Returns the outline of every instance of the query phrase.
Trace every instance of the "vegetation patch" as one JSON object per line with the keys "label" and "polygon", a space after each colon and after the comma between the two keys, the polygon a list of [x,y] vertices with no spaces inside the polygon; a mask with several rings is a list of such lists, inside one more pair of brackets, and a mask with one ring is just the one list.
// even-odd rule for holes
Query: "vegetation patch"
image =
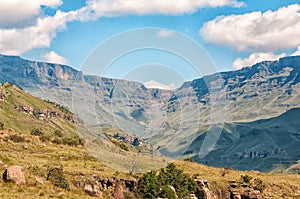
{"label": "vegetation patch", "polygon": [[201,189],[188,174],[183,173],[183,170],[177,169],[175,165],[172,163],[167,166],[167,167],[160,170],[148,172],[141,177],[138,182],[137,193],[143,198],[158,198],[158,197],[171,199],[176,198],[184,198],[188,197],[190,193],[194,193],[197,196],[201,196]]}
{"label": "vegetation patch", "polygon": [[114,140],[112,140],[112,143],[118,147],[126,151],[129,151],[129,148],[125,143]]}
{"label": "vegetation patch", "polygon": [[25,142],[25,138],[21,136],[14,134],[12,135],[10,135],[6,137],[7,139],[17,143]]}
{"label": "vegetation patch", "polygon": [[31,131],[31,135],[37,136],[41,136],[44,135],[44,131],[43,133],[42,129],[38,128],[36,128]]}

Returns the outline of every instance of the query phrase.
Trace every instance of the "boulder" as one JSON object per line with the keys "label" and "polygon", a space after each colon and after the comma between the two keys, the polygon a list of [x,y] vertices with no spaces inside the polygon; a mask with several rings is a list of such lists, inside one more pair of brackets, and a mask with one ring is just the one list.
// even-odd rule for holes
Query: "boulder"
{"label": "boulder", "polygon": [[84,190],[88,195],[96,197],[100,197],[100,198],[102,197],[102,193],[97,185],[91,184],[85,184],[84,189]]}
{"label": "boulder", "polygon": [[16,183],[18,185],[24,185],[26,184],[26,180],[25,179],[23,167],[16,165],[15,166],[11,166],[7,168],[3,174],[3,180],[6,182],[12,181]]}
{"label": "boulder", "polygon": [[251,190],[249,193],[249,199],[262,199],[261,192],[258,190]]}

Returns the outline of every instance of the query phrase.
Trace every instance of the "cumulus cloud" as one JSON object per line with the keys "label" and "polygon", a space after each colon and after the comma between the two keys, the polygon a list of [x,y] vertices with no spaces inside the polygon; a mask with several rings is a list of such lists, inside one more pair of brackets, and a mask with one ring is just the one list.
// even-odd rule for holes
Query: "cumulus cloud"
{"label": "cumulus cloud", "polygon": [[64,64],[68,64],[68,63],[67,59],[62,56],[57,54],[56,52],[52,51],[48,53],[43,56],[44,61],[45,61],[49,63]]}
{"label": "cumulus cloud", "polygon": [[227,6],[240,7],[245,4],[236,0],[125,0],[87,0],[87,6],[79,10],[78,15],[81,20],[85,20],[96,19],[103,16],[108,17],[112,17],[132,15],[162,14],[167,15],[175,15],[187,13],[192,13],[204,7],[216,7]]}
{"label": "cumulus cloud", "polygon": [[157,32],[157,36],[161,38],[167,37],[171,37],[174,33],[172,30],[168,30],[165,29],[161,30]]}
{"label": "cumulus cloud", "polygon": [[23,26],[31,25],[35,22],[36,18],[40,15],[42,15],[41,10],[41,6],[43,6],[55,8],[62,4],[62,0],[1,0],[0,3],[0,28],[25,27]]}
{"label": "cumulus cloud", "polygon": [[55,15],[51,16],[38,18],[35,24],[27,27],[21,28],[0,29],[0,53],[12,55],[19,55],[27,51],[37,48],[49,47],[53,38],[55,37],[58,30],[64,29],[67,22],[75,19],[74,18],[73,12],[64,13],[66,12],[57,11]]}
{"label": "cumulus cloud", "polygon": [[203,26],[199,31],[200,35],[209,43],[232,48],[239,51],[256,52],[275,52],[278,50],[283,50],[292,49],[300,46],[300,4],[294,4],[286,7],[283,7],[275,11],[258,12],[254,12],[238,15],[222,16],[218,17],[213,20],[206,23]]}
{"label": "cumulus cloud", "polygon": [[[62,0],[0,0],[0,53],[14,55],[19,55],[32,49],[49,47],[53,38],[56,36],[56,32],[65,28],[67,22],[74,20],[90,20],[105,16],[106,17],[111,17],[131,15],[137,15],[158,14],[175,15],[185,13],[192,13],[203,7],[211,7],[230,6],[239,7],[244,4],[235,0],[156,0],[147,0],[147,4],[144,0],[87,0],[87,5],[75,11],[63,12],[58,9],[54,16],[45,16],[41,7],[43,6],[55,8],[62,4]],[[165,32],[160,36],[168,36],[169,33]]]}
{"label": "cumulus cloud", "polygon": [[174,84],[166,85],[165,85],[154,80],[151,80],[145,83],[144,84],[145,87],[148,88],[156,88],[164,90],[171,90],[175,89],[175,85]]}
{"label": "cumulus cloud", "polygon": [[254,53],[249,56],[249,57],[242,59],[243,58],[238,58],[234,61],[233,66],[234,69],[240,69],[244,67],[251,66],[262,61],[268,61],[277,60],[282,57],[284,57],[287,55],[284,53],[277,55],[271,52],[268,53]]}

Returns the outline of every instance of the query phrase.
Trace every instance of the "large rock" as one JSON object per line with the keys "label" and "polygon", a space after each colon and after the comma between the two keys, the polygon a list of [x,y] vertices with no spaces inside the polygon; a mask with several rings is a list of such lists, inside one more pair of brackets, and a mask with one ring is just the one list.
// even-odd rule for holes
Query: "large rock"
{"label": "large rock", "polygon": [[16,183],[18,185],[24,185],[26,184],[26,180],[25,179],[23,167],[16,165],[15,166],[11,166],[7,168],[3,174],[3,180],[6,182],[12,181]]}
{"label": "large rock", "polygon": [[249,192],[249,199],[262,199],[261,192],[258,190],[253,190]]}
{"label": "large rock", "polygon": [[91,184],[85,184],[84,189],[84,190],[88,195],[102,198],[102,193],[97,185]]}

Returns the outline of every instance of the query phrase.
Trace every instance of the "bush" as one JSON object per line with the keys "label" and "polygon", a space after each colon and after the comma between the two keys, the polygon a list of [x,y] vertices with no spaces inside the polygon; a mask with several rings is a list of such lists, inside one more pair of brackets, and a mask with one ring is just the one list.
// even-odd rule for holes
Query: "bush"
{"label": "bush", "polygon": [[54,132],[54,136],[57,137],[63,137],[63,133],[59,130],[55,130]]}
{"label": "bush", "polygon": [[31,131],[31,135],[37,136],[41,136],[45,134],[43,133],[42,129],[38,128],[36,128]]}
{"label": "bush", "polygon": [[58,138],[55,138],[52,142],[56,144],[62,144],[62,140]]}
{"label": "bush", "polygon": [[[145,174],[139,179],[137,189],[138,194],[143,198],[158,198],[156,197],[174,198],[178,195],[178,198],[184,198],[188,196],[192,191],[197,197],[201,197],[201,188],[195,183],[193,179],[188,176],[187,174],[183,173],[183,170],[177,169],[175,165],[172,163],[167,166],[159,171],[152,171]],[[171,187],[175,187],[176,193],[173,191]]]}
{"label": "bush", "polygon": [[48,161],[47,168],[47,173],[46,178],[47,182],[49,179],[50,181],[53,185],[63,189],[70,190],[70,186],[69,183],[65,177],[64,178],[63,171],[63,167],[62,165],[58,165],[56,162],[52,162]]}
{"label": "bush", "polygon": [[2,122],[0,122],[0,130],[4,130],[4,123]]}
{"label": "bush", "polygon": [[63,189],[65,189],[69,191],[70,190],[70,186],[69,183],[66,178],[62,175],[56,175],[52,177],[50,181],[51,181],[53,185]]}
{"label": "bush", "polygon": [[51,137],[48,135],[43,135],[39,137],[40,141],[44,142],[49,141],[50,141]]}
{"label": "bush", "polygon": [[263,191],[266,187],[266,186],[260,178],[256,178],[258,179],[254,179],[254,184],[253,189],[255,190],[259,190],[260,192],[264,192]]}
{"label": "bush", "polygon": [[56,144],[61,144],[73,146],[77,146],[77,145],[81,144],[81,140],[77,137],[68,137],[66,138],[55,138],[52,142]]}
{"label": "bush", "polygon": [[66,145],[75,146],[79,145],[79,139],[78,138],[74,138],[68,137],[69,138],[64,138],[62,139],[62,143]]}
{"label": "bush", "polygon": [[248,175],[241,175],[241,177],[243,181],[243,182],[247,183],[251,183],[249,182],[251,181],[253,177],[252,177]]}
{"label": "bush", "polygon": [[41,177],[45,177],[43,172],[41,168],[40,168],[36,165],[32,165],[34,166],[29,166],[28,170],[32,172],[33,174]]}
{"label": "bush", "polygon": [[15,134],[13,135],[9,135],[8,138],[10,140],[17,143],[24,142],[25,142],[25,138],[21,136]]}
{"label": "bush", "polygon": [[174,190],[169,186],[163,186],[160,191],[159,195],[161,196],[159,197],[171,199],[175,199],[177,198],[176,196],[176,192],[174,192]]}

